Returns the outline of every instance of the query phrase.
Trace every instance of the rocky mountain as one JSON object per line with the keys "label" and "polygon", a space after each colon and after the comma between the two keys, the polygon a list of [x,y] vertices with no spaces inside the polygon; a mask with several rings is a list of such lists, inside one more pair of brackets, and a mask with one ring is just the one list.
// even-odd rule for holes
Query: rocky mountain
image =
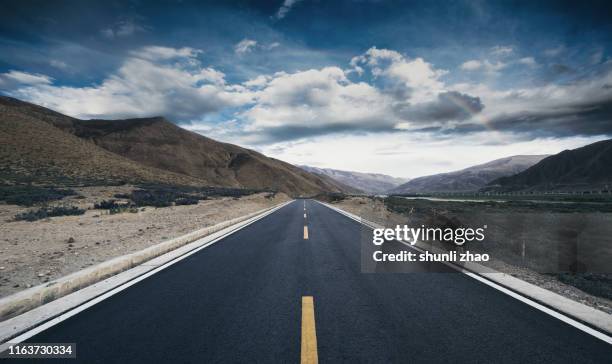
{"label": "rocky mountain", "polygon": [[341,192],[345,186],[330,179],[321,177],[279,160],[267,157],[257,152],[234,145],[220,142],[183,129],[161,117],[121,120],[81,120],[69,117],[45,108],[8,97],[0,96],[0,179],[7,183],[24,182],[47,183],[92,183],[99,184],[128,182],[133,183],[146,182],[267,189],[274,189],[294,195],[319,193],[324,191]]}
{"label": "rocky mountain", "polygon": [[361,191],[372,194],[383,193],[408,181],[410,179],[394,177],[382,174],[356,172],[339,170],[326,168],[320,168],[302,165],[299,167],[309,172],[328,177],[332,179]]}
{"label": "rocky mountain", "polygon": [[525,190],[550,191],[555,190],[578,191],[593,189],[602,189],[609,190],[612,186],[612,139],[600,141],[577,149],[563,151],[555,155],[550,156],[518,174],[494,180],[487,186],[486,190],[508,191]]}
{"label": "rocky mountain", "polygon": [[547,156],[548,155],[517,155],[491,161],[487,163],[452,172],[432,175],[416,178],[391,190],[390,193],[399,194],[443,192],[461,192],[476,191],[487,185],[490,182],[500,177],[512,175],[527,169]]}

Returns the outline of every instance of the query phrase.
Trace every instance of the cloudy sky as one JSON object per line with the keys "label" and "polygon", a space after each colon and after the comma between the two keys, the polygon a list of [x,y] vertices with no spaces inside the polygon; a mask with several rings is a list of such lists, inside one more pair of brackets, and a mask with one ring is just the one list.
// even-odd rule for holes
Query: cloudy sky
{"label": "cloudy sky", "polygon": [[217,139],[246,146],[291,163],[412,177],[452,170],[510,155],[555,153],[609,137],[612,133],[612,8],[608,1],[364,1],[283,0],[275,1],[106,1],[6,1],[0,14],[0,92],[80,118],[122,118],[161,115],[186,128]]}

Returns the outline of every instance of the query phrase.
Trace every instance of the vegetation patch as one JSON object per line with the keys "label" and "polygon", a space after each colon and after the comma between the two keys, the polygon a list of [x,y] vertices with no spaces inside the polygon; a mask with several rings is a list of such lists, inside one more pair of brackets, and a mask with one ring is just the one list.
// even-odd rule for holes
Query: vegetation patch
{"label": "vegetation patch", "polygon": [[454,201],[450,200],[430,200],[425,197],[421,198],[407,198],[395,196],[384,198],[385,205],[390,211],[402,214],[417,213],[471,213],[475,211],[491,213],[526,213],[530,212],[547,213],[608,213],[612,212],[612,201],[608,202],[600,202],[596,203],[588,201],[575,202],[561,201],[542,201],[518,199],[496,200],[489,200],[483,199],[478,201],[466,200],[458,200]]}
{"label": "vegetation patch", "polygon": [[110,214],[116,214],[125,212],[138,213],[138,208],[132,203],[119,203],[114,200],[104,200],[95,204],[93,208],[98,209],[108,210]]}
{"label": "vegetation patch", "polygon": [[71,189],[62,189],[47,187],[43,187],[24,185],[4,185],[0,187],[0,200],[10,204],[24,206],[32,206],[38,204],[46,203],[51,201],[60,200],[67,196],[73,196],[77,193]]}
{"label": "vegetation patch", "polygon": [[[211,197],[232,197],[237,198],[264,191],[259,190],[215,187],[168,186],[166,185],[141,185],[129,195],[116,195],[116,197],[129,198],[136,207],[150,206],[157,207],[166,207],[174,205],[189,205],[196,204],[201,200],[205,200]],[[271,193],[276,192],[265,191]]]}
{"label": "vegetation patch", "polygon": [[136,207],[140,207],[145,206],[162,207],[166,207],[171,206],[177,200],[181,198],[186,197],[182,194],[174,193],[170,191],[158,190],[136,190],[131,193],[130,198]]}
{"label": "vegetation patch", "polygon": [[27,221],[31,222],[52,217],[62,216],[66,216],[81,215],[85,213],[85,210],[74,206],[58,206],[54,207],[44,207],[15,215],[15,220],[20,221]]}
{"label": "vegetation patch", "polygon": [[179,206],[180,205],[193,205],[198,204],[199,200],[198,198],[192,197],[185,197],[175,200],[175,205]]}
{"label": "vegetation patch", "polygon": [[108,209],[108,210],[112,209],[119,208],[125,205],[126,204],[120,204],[115,201],[116,200],[104,200],[100,202],[95,204],[94,205],[94,209]]}
{"label": "vegetation patch", "polygon": [[318,195],[316,198],[325,202],[332,203],[340,202],[344,200],[348,197],[346,194],[340,193],[325,193]]}
{"label": "vegetation patch", "polygon": [[612,299],[612,276],[608,274],[579,273],[575,274],[565,273],[557,274],[557,279],[562,282],[573,286],[585,292],[608,299]]}

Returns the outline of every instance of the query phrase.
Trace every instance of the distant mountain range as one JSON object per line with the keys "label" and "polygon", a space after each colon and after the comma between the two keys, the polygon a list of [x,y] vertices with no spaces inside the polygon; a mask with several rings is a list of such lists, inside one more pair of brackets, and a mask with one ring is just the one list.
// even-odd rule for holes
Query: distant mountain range
{"label": "distant mountain range", "polygon": [[398,186],[410,180],[408,179],[394,177],[382,174],[356,172],[339,170],[326,168],[320,168],[302,165],[299,167],[309,172],[322,176],[326,176],[335,180],[345,185],[352,187],[357,190],[372,194],[383,193]]}
{"label": "distant mountain range", "polygon": [[143,183],[157,183],[232,187],[279,190],[294,195],[319,193],[324,191],[337,192],[355,190],[332,179],[307,172],[290,164],[235,145],[219,142],[181,128],[161,117],[121,120],[79,120],[39,106],[8,97],[0,96],[0,183],[86,184]]}
{"label": "distant mountain range", "polygon": [[548,191],[562,190],[571,191],[579,191],[593,189],[601,189],[610,190],[612,186],[612,139],[600,141],[577,149],[563,151],[555,155],[550,156],[518,174],[493,180],[485,189],[491,191],[515,191],[519,190]]}
{"label": "distant mountain range", "polygon": [[389,191],[389,193],[394,194],[426,193],[439,192],[460,192],[477,191],[485,186],[492,181],[504,176],[513,175],[526,169],[537,163],[548,156],[546,155],[517,155],[491,161],[487,163],[452,172],[432,175],[416,178]]}

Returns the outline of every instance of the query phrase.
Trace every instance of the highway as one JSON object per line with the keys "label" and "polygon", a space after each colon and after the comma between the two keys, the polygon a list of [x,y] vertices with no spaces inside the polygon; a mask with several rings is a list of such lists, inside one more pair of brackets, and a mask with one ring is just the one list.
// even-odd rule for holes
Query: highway
{"label": "highway", "polygon": [[216,243],[29,339],[33,343],[76,342],[78,359],[63,362],[94,363],[239,363],[250,362],[273,363],[321,362],[380,363],[462,362],[477,363],[611,363],[612,346],[530,306],[500,292],[464,274],[456,273],[430,273],[432,267],[412,263],[412,273],[361,273],[361,245],[369,231],[356,222],[312,200],[297,200]]}

